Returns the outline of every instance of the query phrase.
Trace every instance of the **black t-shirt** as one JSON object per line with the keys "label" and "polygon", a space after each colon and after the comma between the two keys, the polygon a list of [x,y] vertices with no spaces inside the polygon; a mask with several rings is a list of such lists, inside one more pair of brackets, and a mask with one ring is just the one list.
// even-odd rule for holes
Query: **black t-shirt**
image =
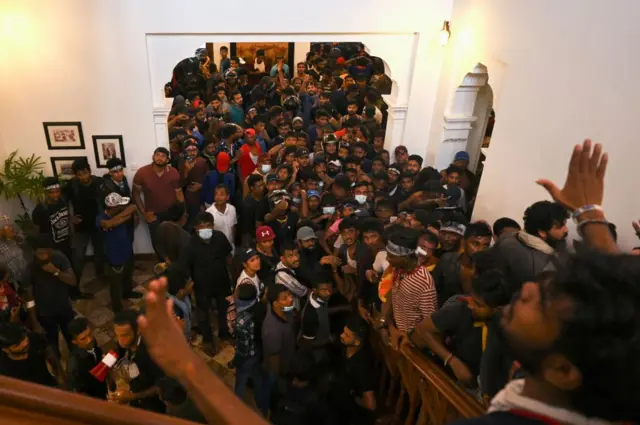
{"label": "black t-shirt", "polygon": [[213,230],[212,238],[207,242],[203,241],[198,235],[193,235],[189,245],[188,254],[184,259],[184,269],[189,270],[195,284],[194,288],[195,294],[208,295],[231,295],[231,289],[227,263],[227,257],[231,254],[232,248],[226,236],[221,231]]}
{"label": "black t-shirt", "polygon": [[38,384],[55,387],[57,383],[47,369],[45,352],[46,348],[46,343],[44,339],[41,335],[34,333],[27,333],[29,340],[28,357],[24,360],[12,360],[4,352],[0,352],[0,375],[2,375]]}
{"label": "black t-shirt", "polygon": [[[57,277],[50,273],[45,271],[36,263],[31,265],[31,280],[30,284],[32,288],[38,316],[73,315],[73,312],[69,298],[68,291],[69,286]],[[67,271],[71,269],[70,262],[62,252],[54,250],[49,261],[61,271]]]}
{"label": "black t-shirt", "polygon": [[256,230],[256,221],[264,222],[264,216],[269,212],[268,201],[266,196],[259,200],[256,200],[253,196],[249,195],[244,199],[242,206],[241,215],[242,234],[248,234],[254,237]]}
{"label": "black t-shirt", "polygon": [[75,225],[75,232],[90,233],[96,231],[95,220],[98,213],[98,202],[101,184],[101,178],[92,175],[92,179],[89,185],[83,185],[75,178],[68,182],[63,193],[68,203],[73,206],[73,212],[75,216],[79,216],[83,221]]}
{"label": "black t-shirt", "polygon": [[364,393],[375,390],[375,379],[371,372],[374,368],[373,356],[369,348],[366,344],[352,356],[348,358],[344,355],[344,364],[343,368],[345,379],[349,386],[350,393],[357,397],[361,397]]}
{"label": "black t-shirt", "polygon": [[[125,350],[119,347],[119,357],[125,364],[129,363],[130,387],[131,392],[138,393],[146,390],[156,385],[159,380],[165,376],[162,371],[151,358],[145,345],[140,336],[137,343],[135,353],[131,350]],[[132,402],[132,405],[148,410],[162,412],[165,410],[164,405],[157,396]]]}
{"label": "black t-shirt", "polygon": [[270,257],[266,255],[259,251],[258,252],[261,262],[261,269],[256,273],[262,282],[265,282],[268,277],[275,268],[280,261],[280,257],[277,253],[275,249],[273,251],[273,256]]}
{"label": "black t-shirt", "polygon": [[273,139],[277,136],[278,136],[278,130],[276,126],[274,126],[271,122],[267,122],[269,123],[266,123],[265,128],[270,138]]}
{"label": "black t-shirt", "polygon": [[[57,203],[52,205],[43,203],[38,204],[34,209],[32,215],[32,220],[39,228],[40,233],[45,233],[52,234],[53,241],[58,246],[70,244],[70,237],[71,233],[69,211],[65,202],[60,198]],[[91,223],[95,226],[95,215]]]}
{"label": "black t-shirt", "polygon": [[435,326],[445,339],[446,345],[452,350],[453,354],[457,357],[477,376],[480,370],[480,364],[483,352],[482,347],[482,326],[475,326],[473,317],[471,311],[465,302],[459,302],[440,309],[432,314],[431,318]]}
{"label": "black t-shirt", "polygon": [[296,237],[296,226],[298,222],[299,217],[297,213],[292,212],[288,212],[285,220],[279,221],[281,220],[276,219],[266,223],[265,224],[269,225],[273,230],[276,236],[275,243],[276,247],[280,252],[280,248],[284,241],[288,240],[290,241],[294,241]]}

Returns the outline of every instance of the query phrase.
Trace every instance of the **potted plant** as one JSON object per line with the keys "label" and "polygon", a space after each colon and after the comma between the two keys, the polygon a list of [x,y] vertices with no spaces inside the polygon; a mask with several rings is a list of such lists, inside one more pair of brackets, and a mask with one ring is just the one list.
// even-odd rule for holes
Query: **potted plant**
{"label": "potted plant", "polygon": [[0,193],[6,200],[18,199],[24,212],[15,219],[15,223],[25,234],[29,234],[33,227],[28,208],[25,203],[25,198],[37,202],[42,199],[44,195],[44,189],[42,184],[44,179],[43,170],[44,162],[42,162],[40,157],[33,154],[29,157],[24,157],[18,156],[18,151],[14,151],[4,160],[4,164],[0,172]]}

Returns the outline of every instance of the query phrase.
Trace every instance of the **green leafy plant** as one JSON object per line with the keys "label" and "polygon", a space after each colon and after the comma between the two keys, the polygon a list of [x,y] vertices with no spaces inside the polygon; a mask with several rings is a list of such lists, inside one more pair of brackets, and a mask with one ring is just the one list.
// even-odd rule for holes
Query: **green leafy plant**
{"label": "green leafy plant", "polygon": [[30,199],[37,202],[43,198],[44,194],[44,189],[42,183],[44,179],[43,170],[44,164],[39,156],[33,154],[29,157],[24,157],[18,156],[18,151],[13,151],[5,160],[2,168],[0,171],[0,193],[6,200],[18,199],[24,212],[23,214],[19,214],[15,221],[18,226],[24,231],[26,228],[31,227],[31,222],[28,209],[25,203],[25,199]]}

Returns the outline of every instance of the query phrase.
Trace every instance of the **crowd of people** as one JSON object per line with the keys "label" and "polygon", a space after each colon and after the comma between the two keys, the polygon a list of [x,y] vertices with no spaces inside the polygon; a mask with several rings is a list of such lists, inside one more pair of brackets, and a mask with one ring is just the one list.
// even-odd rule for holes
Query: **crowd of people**
{"label": "crowd of people", "polygon": [[[357,45],[314,45],[306,60],[291,70],[280,57],[271,67],[260,52],[250,65],[220,49],[220,71],[203,49],[178,64],[165,93],[175,99],[169,118],[170,148],[156,148],[151,163],[138,169],[130,186],[119,158],[109,159],[107,176],[93,176],[86,161],[73,162],[74,179],[63,188],[55,178],[45,178],[46,199],[33,210],[32,260],[3,261],[0,306],[6,317],[0,327],[0,373],[46,385],[60,385],[87,395],[202,422],[220,420],[219,383],[187,347],[200,335],[204,352],[213,356],[226,339],[234,345],[235,393],[243,400],[250,385],[256,408],[274,424],[371,424],[381,414],[369,337],[375,331],[395,351],[411,344],[437,363],[482,404],[491,400],[488,415],[471,422],[508,424],[551,423],[576,424],[637,421],[639,329],[638,258],[617,252],[615,226],[607,221],[601,206],[607,156],[589,141],[575,148],[564,189],[542,180],[554,201],[537,201],[525,210],[522,219],[503,217],[490,224],[482,220],[470,221],[478,185],[466,152],[457,152],[445,170],[436,170],[400,144],[391,153],[385,149],[384,66]],[[96,271],[109,283],[116,339],[116,370],[124,370],[126,388],[114,377],[100,383],[90,371],[103,359],[88,321],[74,314],[70,299],[89,296],[79,291],[88,241],[92,241]],[[155,270],[162,280],[150,282],[144,316],[128,308],[132,298],[133,236],[140,217],[147,223],[158,262]],[[573,243],[576,253],[567,253],[567,221],[572,216],[582,239]],[[59,360],[58,332],[72,349],[64,375]],[[47,370],[45,359],[54,368],[56,381]]]}

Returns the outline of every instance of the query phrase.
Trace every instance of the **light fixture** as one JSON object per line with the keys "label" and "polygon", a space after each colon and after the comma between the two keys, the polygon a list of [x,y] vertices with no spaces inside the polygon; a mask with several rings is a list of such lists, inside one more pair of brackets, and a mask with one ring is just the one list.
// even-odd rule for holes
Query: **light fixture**
{"label": "light fixture", "polygon": [[446,45],[450,37],[450,25],[449,21],[444,20],[442,29],[440,33],[440,43],[443,47],[444,46]]}

